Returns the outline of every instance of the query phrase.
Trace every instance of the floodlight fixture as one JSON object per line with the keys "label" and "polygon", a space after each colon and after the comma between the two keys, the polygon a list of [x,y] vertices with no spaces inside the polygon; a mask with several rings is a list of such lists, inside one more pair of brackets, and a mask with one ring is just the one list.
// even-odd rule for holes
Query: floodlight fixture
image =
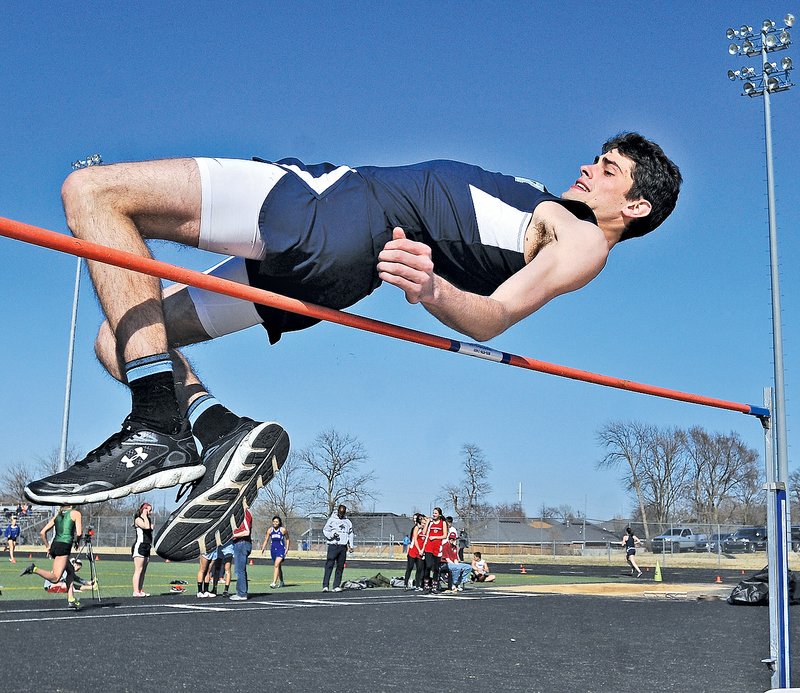
{"label": "floodlight fixture", "polygon": [[787,28],[791,28],[794,25],[795,19],[794,15],[790,13],[786,13],[788,14],[784,17],[784,24]]}
{"label": "floodlight fixture", "polygon": [[769,19],[765,19],[762,23],[762,32],[766,32],[771,30],[771,29],[775,27],[775,23],[774,21]]}
{"label": "floodlight fixture", "polygon": [[781,63],[781,67],[783,71],[787,72],[792,69],[793,66],[791,58],[787,56],[787,57],[782,58]]}
{"label": "floodlight fixture", "polygon": [[728,28],[726,32],[726,36],[728,40],[733,40],[737,35],[738,37],[738,31],[732,28]]}

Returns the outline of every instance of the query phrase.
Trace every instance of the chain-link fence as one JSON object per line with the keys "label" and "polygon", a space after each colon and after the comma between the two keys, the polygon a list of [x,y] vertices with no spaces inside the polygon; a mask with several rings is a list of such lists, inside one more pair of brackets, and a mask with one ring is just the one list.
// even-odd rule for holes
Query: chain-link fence
{"label": "chain-link fence", "polygon": [[[640,522],[624,519],[602,520],[517,517],[500,518],[467,519],[457,518],[453,524],[459,533],[462,547],[500,557],[541,556],[609,556],[622,548],[620,543],[628,526],[644,543],[643,550],[667,557],[681,553],[727,554],[765,552],[767,542],[766,527],[682,522],[648,524],[647,528]],[[358,554],[377,558],[401,558],[412,532],[412,518],[404,515],[371,513],[350,515]],[[121,549],[133,545],[135,533],[131,516],[88,516],[84,513],[84,531],[92,531],[95,546]],[[315,514],[288,518],[285,522],[294,552],[324,552],[326,544],[322,531],[328,516]],[[33,545],[42,544],[38,533],[50,514],[19,519],[22,530],[21,543]],[[254,518],[253,537],[254,549],[260,549],[272,517],[258,514]],[[791,548],[800,551],[800,528],[792,530]],[[156,530],[167,520],[166,515],[153,515]]]}

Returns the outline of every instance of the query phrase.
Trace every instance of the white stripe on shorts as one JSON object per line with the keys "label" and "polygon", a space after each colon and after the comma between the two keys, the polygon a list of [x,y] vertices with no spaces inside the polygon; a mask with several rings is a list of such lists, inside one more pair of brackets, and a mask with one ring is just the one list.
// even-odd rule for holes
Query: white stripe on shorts
{"label": "white stripe on shorts", "polygon": [[239,159],[195,158],[199,168],[201,188],[201,214],[198,246],[203,249],[222,254],[261,260],[266,250],[258,225],[258,217],[264,201],[276,183],[288,172],[284,169],[272,164]]}

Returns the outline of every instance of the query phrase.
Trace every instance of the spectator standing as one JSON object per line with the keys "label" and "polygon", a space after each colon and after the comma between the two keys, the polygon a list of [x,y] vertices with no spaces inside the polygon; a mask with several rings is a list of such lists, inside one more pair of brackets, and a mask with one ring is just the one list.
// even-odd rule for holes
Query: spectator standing
{"label": "spectator standing", "polygon": [[216,596],[218,583],[221,577],[223,578],[224,588],[222,595],[224,597],[230,597],[229,593],[231,581],[231,567],[233,560],[234,553],[233,542],[231,541],[217,548],[217,555],[210,569],[212,583],[211,594]]}
{"label": "spectator standing", "polygon": [[329,591],[330,578],[335,566],[335,571],[333,585],[333,591],[338,592],[342,590],[340,586],[347,552],[354,550],[354,543],[352,522],[346,517],[347,507],[341,503],[328,520],[323,529],[323,534],[327,541],[327,554],[323,579],[323,592]]}
{"label": "spectator standing", "polygon": [[134,517],[135,541],[132,547],[132,558],[134,565],[134,570],[132,579],[133,597],[149,597],[149,593],[143,591],[145,576],[151,552],[153,538],[152,505],[148,502],[143,502]]}
{"label": "spectator standing", "polygon": [[462,529],[459,534],[458,539],[458,556],[460,561],[464,563],[464,552],[469,546],[469,541],[468,534],[466,529]]}
{"label": "spectator standing", "polygon": [[411,540],[409,536],[409,534],[405,534],[403,540],[402,539],[403,550],[403,554],[407,554],[409,546],[411,542]]}
{"label": "spectator standing", "polygon": [[21,530],[17,522],[17,516],[12,515],[10,519],[9,524],[4,531],[4,535],[7,541],[7,548],[10,555],[9,561],[16,564],[15,551],[16,546]]}
{"label": "spectator standing", "polygon": [[213,598],[217,596],[215,592],[211,591],[210,587],[212,567],[219,556],[220,550],[220,546],[211,551],[200,555],[199,558],[199,564],[197,576],[197,598]]}
{"label": "spectator standing", "polygon": [[413,516],[414,523],[410,533],[410,539],[407,551],[407,561],[404,581],[405,585],[405,589],[411,589],[412,585],[409,582],[412,569],[415,572],[413,587],[418,588],[422,573],[420,548],[422,539],[422,528],[424,517],[421,513],[415,513]]}
{"label": "spectator standing", "polygon": [[253,518],[250,510],[245,508],[244,518],[242,524],[232,533],[233,541],[234,557],[233,559],[237,582],[236,594],[230,596],[231,601],[248,600],[248,589],[247,560],[252,550],[252,544],[251,535]]}
{"label": "spectator standing", "polygon": [[423,544],[424,568],[423,576],[424,580],[423,587],[423,593],[438,593],[440,562],[443,542],[447,541],[448,528],[447,523],[442,514],[441,508],[435,507],[427,527]]}

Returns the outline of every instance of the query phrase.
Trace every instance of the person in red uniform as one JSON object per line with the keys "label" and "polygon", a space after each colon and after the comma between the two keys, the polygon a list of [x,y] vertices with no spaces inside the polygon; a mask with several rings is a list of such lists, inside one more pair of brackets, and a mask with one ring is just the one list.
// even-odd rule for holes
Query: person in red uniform
{"label": "person in red uniform", "polygon": [[244,519],[241,525],[233,532],[234,566],[237,581],[236,586],[236,594],[230,596],[230,599],[236,601],[248,599],[247,559],[252,551],[252,546],[251,535],[253,518],[249,509],[245,509]]}
{"label": "person in red uniform", "polygon": [[424,564],[424,593],[438,593],[440,565],[440,560],[442,549],[442,544],[446,539],[448,531],[448,525],[443,516],[441,508],[435,507],[427,527],[423,544]]}
{"label": "person in red uniform", "polygon": [[[406,589],[419,588],[423,570],[421,563],[422,559],[421,548],[423,538],[422,531],[424,516],[420,513],[415,513],[413,517],[414,521],[410,535],[410,541],[407,552],[407,562],[404,580]],[[415,572],[413,585],[409,582],[412,568]]]}

